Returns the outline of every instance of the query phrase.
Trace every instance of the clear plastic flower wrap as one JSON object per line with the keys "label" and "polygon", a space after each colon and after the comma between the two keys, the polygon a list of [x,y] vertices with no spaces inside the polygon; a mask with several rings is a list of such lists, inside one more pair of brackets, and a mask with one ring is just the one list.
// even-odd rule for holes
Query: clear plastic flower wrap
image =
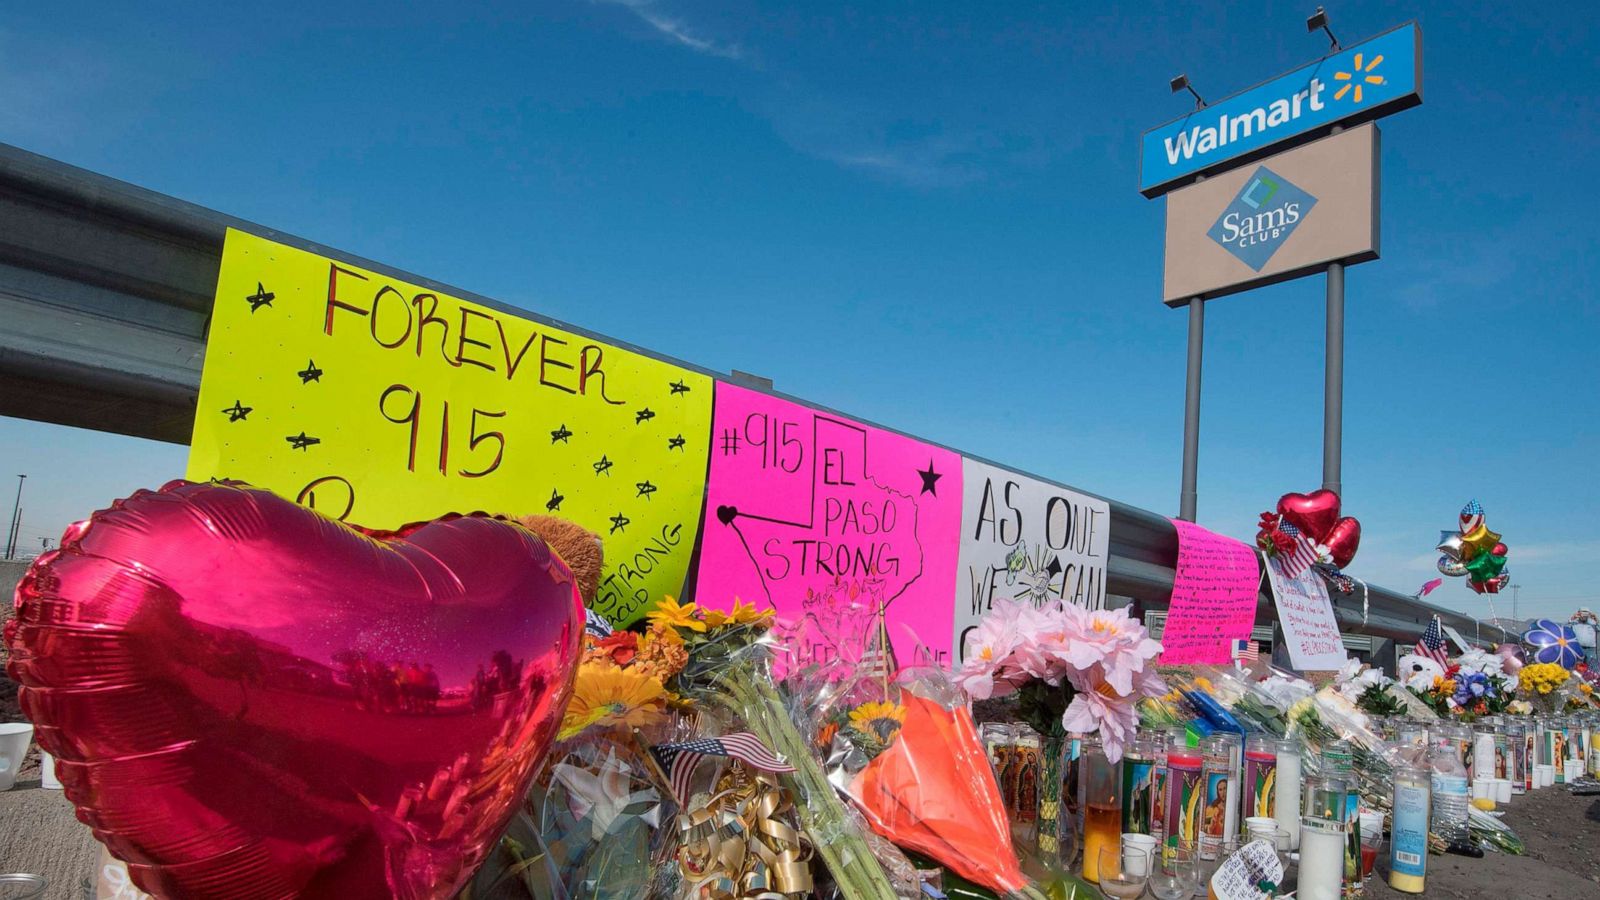
{"label": "clear plastic flower wrap", "polygon": [[1015,849],[1005,808],[964,697],[938,669],[904,669],[894,681],[866,677],[842,686],[821,709],[813,730],[828,747],[826,767],[830,781],[850,798],[874,831],[901,847],[929,858],[964,878],[1004,896],[1043,898],[1041,890],[1024,874]]}
{"label": "clear plastic flower wrap", "polygon": [[1369,808],[1388,810],[1392,803],[1393,771],[1401,749],[1384,742],[1370,718],[1331,685],[1294,704],[1290,711],[1289,737],[1300,740],[1308,764],[1320,767],[1324,749],[1334,741],[1345,740],[1350,746],[1363,804]]}
{"label": "clear plastic flower wrap", "polygon": [[858,817],[853,816],[828,781],[809,744],[792,720],[783,692],[771,676],[771,640],[762,629],[710,628],[703,639],[691,639],[688,663],[673,682],[678,691],[707,712],[731,717],[797,770],[779,779],[791,792],[799,824],[844,900],[899,900],[894,883],[863,834]]}
{"label": "clear plastic flower wrap", "polygon": [[651,896],[656,869],[672,852],[672,830],[663,827],[672,812],[633,746],[620,732],[606,732],[558,746],[515,820],[471,885],[470,896],[476,900],[630,900]]}

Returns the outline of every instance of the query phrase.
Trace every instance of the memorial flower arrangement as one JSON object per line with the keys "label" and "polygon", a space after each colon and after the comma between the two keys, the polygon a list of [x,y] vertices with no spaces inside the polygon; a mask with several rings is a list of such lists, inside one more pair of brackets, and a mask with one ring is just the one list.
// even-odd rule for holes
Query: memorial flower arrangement
{"label": "memorial flower arrangement", "polygon": [[999,600],[967,639],[965,660],[956,673],[957,684],[971,699],[982,700],[1016,694],[1020,717],[1040,733],[1058,741],[1068,733],[1097,733],[1109,759],[1117,761],[1139,725],[1138,702],[1163,696],[1168,689],[1153,665],[1161,647],[1126,610],[1090,610],[1069,604],[1037,608],[1025,602]]}
{"label": "memorial flower arrangement", "polygon": [[1376,716],[1395,716],[1410,715],[1411,708],[1406,701],[1410,695],[1399,684],[1379,670],[1367,666],[1359,660],[1352,658],[1335,677],[1334,685],[1339,694],[1357,706],[1362,712]]}
{"label": "memorial flower arrangement", "polygon": [[1410,688],[1414,694],[1442,717],[1472,721],[1481,716],[1504,712],[1514,695],[1505,688],[1505,679],[1501,676],[1467,669],[1455,662],[1433,677],[1424,689]]}
{"label": "memorial flower arrangement", "polygon": [[567,741],[589,732],[618,728],[627,730],[661,724],[671,707],[684,705],[681,697],[666,688],[666,683],[681,672],[688,660],[687,644],[671,620],[683,609],[669,599],[662,605],[667,611],[658,617],[654,612],[646,632],[616,631],[605,633],[603,626],[585,630],[583,653],[570,702],[564,714],[558,740]]}
{"label": "memorial flower arrangement", "polygon": [[1572,692],[1573,672],[1555,663],[1533,663],[1523,667],[1520,673],[1520,695],[1537,712],[1551,714],[1561,709]]}
{"label": "memorial flower arrangement", "polygon": [[1021,870],[1004,804],[964,696],[941,671],[927,668],[904,669],[893,681],[873,673],[861,673],[824,704],[817,727],[817,740],[828,739],[823,749],[830,781],[839,786],[875,832],[903,849],[925,856],[963,878],[1002,895],[1043,900],[1044,894]]}
{"label": "memorial flower arrangement", "polygon": [[752,733],[796,771],[777,779],[793,802],[793,814],[810,847],[829,872],[845,900],[895,900],[895,885],[861,830],[859,819],[845,806],[797,725],[788,701],[772,675],[772,636],[775,614],[737,601],[729,613],[703,608],[694,603],[664,602],[649,615],[651,626],[669,627],[683,642],[687,658],[682,668],[665,685],[694,705],[701,714],[736,721],[738,729]]}

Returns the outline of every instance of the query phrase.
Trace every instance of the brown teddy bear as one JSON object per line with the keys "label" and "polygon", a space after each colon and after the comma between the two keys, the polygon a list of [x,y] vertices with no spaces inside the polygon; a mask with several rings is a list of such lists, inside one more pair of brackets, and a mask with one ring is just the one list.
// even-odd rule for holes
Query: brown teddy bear
{"label": "brown teddy bear", "polygon": [[574,573],[582,597],[586,604],[592,605],[596,597],[603,565],[603,543],[598,535],[568,520],[544,515],[518,516],[515,521],[537,534],[555,551]]}

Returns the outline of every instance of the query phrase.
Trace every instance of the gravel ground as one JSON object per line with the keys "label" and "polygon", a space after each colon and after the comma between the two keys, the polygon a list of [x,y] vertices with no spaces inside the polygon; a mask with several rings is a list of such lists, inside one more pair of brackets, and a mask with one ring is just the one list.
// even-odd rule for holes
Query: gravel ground
{"label": "gravel ground", "polygon": [[[1450,855],[1429,857],[1426,897],[1435,900],[1462,900],[1482,898],[1512,898],[1518,900],[1566,900],[1600,897],[1600,798],[1572,796],[1564,787],[1557,786],[1515,796],[1502,819],[1523,839],[1528,851],[1521,858],[1488,852],[1482,860]],[[1402,898],[1415,896],[1392,890],[1379,876],[1387,874],[1386,864],[1380,860],[1379,873],[1367,882],[1366,898]]]}

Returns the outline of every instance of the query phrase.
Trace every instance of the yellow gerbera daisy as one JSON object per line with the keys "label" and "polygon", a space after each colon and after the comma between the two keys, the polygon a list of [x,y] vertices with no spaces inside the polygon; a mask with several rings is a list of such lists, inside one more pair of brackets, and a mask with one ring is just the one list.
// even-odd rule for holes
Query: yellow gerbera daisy
{"label": "yellow gerbera daisy", "polygon": [[705,632],[707,627],[706,622],[697,615],[698,609],[695,603],[679,604],[673,597],[665,597],[646,615],[650,622],[697,632]]}
{"label": "yellow gerbera daisy", "polygon": [[701,610],[706,625],[711,628],[715,628],[720,627],[732,621],[729,615],[719,610],[707,608]]}
{"label": "yellow gerbera daisy", "polygon": [[661,719],[668,694],[660,680],[621,668],[584,665],[580,667],[571,700],[563,716],[560,739],[566,739],[591,726],[611,727],[620,726],[632,727],[653,724]]}
{"label": "yellow gerbera daisy", "polygon": [[849,715],[852,726],[861,732],[874,735],[881,743],[888,744],[899,731],[905,719],[905,710],[900,704],[878,701],[869,701],[854,708]]}

